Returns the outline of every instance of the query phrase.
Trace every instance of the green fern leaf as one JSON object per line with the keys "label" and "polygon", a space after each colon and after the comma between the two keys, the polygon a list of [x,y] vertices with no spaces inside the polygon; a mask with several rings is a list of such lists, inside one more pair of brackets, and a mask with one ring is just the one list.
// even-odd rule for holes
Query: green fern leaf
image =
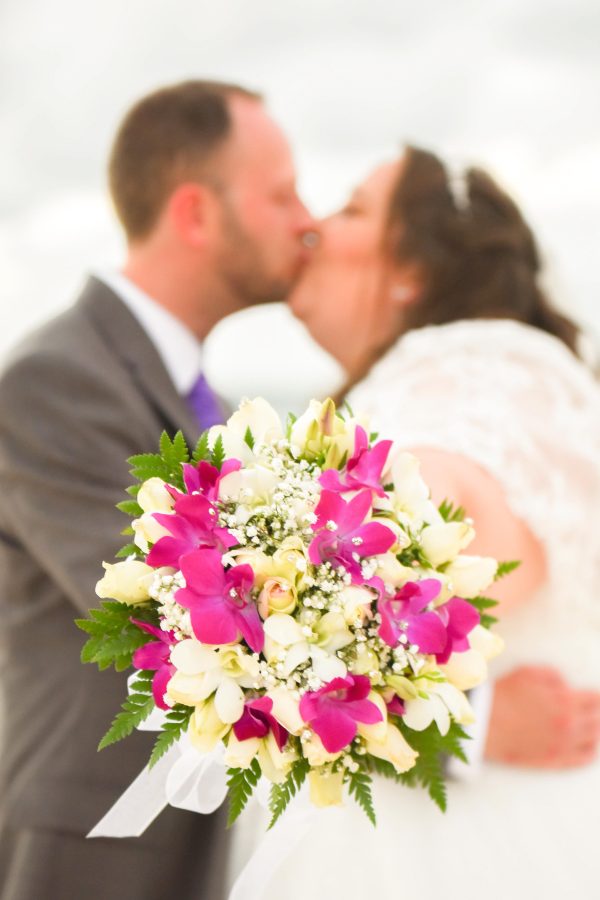
{"label": "green fern leaf", "polygon": [[213,465],[220,470],[225,459],[225,452],[222,437],[220,434],[216,440],[212,450],[211,459]]}
{"label": "green fern leaf", "polygon": [[192,456],[192,462],[196,464],[202,461],[208,461],[210,458],[210,451],[208,441],[208,429],[200,437],[197,443]]}
{"label": "green fern leaf", "polygon": [[116,558],[121,559],[127,558],[131,556],[142,558],[143,555],[140,549],[133,543],[129,543],[122,547],[116,554]]}
{"label": "green fern leaf", "polygon": [[444,499],[437,509],[445,522],[463,522],[466,516],[466,511],[462,506],[454,507],[453,503],[447,499]]}
{"label": "green fern leaf", "polygon": [[193,712],[193,707],[185,706],[181,704],[176,704],[166,715],[166,720],[155,742],[148,765],[151,769],[167,751],[187,730],[190,718]]}
{"label": "green fern leaf", "polygon": [[374,826],[376,825],[376,818],[371,789],[372,779],[365,771],[358,771],[349,775],[349,795],[353,797],[366,814],[369,819]]}
{"label": "green fern leaf", "polygon": [[521,560],[513,560],[511,561],[504,561],[499,563],[498,566],[495,577],[495,580],[498,580],[506,576],[518,568],[521,564]]}
{"label": "green fern leaf", "polygon": [[151,682],[154,672],[142,672],[131,687],[131,692],[122,704],[122,711],[118,713],[107,732],[98,745],[98,751],[127,737],[148,717],[155,707],[154,699],[152,695]]}
{"label": "green fern leaf", "polygon": [[245,807],[252,794],[261,775],[261,770],[257,759],[254,758],[249,768],[245,769],[228,769],[228,778],[227,783],[229,794],[229,805],[227,827],[230,827],[237,819]]}
{"label": "green fern leaf", "polygon": [[268,827],[268,831],[272,828],[283,813],[291,800],[296,794],[304,782],[310,769],[308,761],[303,757],[295,762],[292,767],[285,780],[279,784],[273,784],[271,789],[269,801],[269,806],[272,816]]}
{"label": "green fern leaf", "polygon": [[133,518],[137,518],[143,514],[143,510],[137,501],[133,499],[129,500],[125,500],[118,503],[116,505],[119,510]]}
{"label": "green fern leaf", "polygon": [[131,665],[134,652],[139,647],[148,642],[148,635],[131,622],[132,617],[158,625],[158,615],[152,607],[131,606],[117,601],[106,600],[101,603],[100,608],[90,609],[87,619],[77,619],[74,624],[90,636],[81,651],[81,661],[85,663],[95,663],[103,670],[113,665],[117,671],[122,671]]}

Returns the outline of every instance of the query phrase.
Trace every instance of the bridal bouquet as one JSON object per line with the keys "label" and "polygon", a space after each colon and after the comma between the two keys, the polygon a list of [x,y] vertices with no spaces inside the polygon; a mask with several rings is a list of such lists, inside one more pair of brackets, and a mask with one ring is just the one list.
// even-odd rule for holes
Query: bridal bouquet
{"label": "bridal bouquet", "polygon": [[464,691],[486,680],[486,661],[500,649],[486,610],[495,603],[480,593],[514,565],[461,554],[475,535],[470,519],[446,502],[438,509],[432,504],[415,456],[395,450],[390,440],[375,441],[352,414],[344,418],[331,401],[313,402],[300,418],[290,417],[285,428],[265,400],[245,401],[228,422],[205,433],[191,455],[181,435],[161,438],[160,453],[136,456],[130,460],[137,482],[120,508],[132,517],[132,542],[120,552],[122,561],[109,565],[96,589],[103,605],[77,624],[90,635],[81,655],[84,662],[137,670],[127,698],[100,747],[127,736],[158,708],[164,714],[150,766],[178,740],[188,741],[202,755],[223,744],[232,822],[239,815],[262,775],[270,782],[272,825],[306,779],[315,805],[339,804],[346,789],[375,823],[370,784],[374,773],[426,788],[441,808],[445,807],[442,755],[463,756],[460,740],[474,716]]}

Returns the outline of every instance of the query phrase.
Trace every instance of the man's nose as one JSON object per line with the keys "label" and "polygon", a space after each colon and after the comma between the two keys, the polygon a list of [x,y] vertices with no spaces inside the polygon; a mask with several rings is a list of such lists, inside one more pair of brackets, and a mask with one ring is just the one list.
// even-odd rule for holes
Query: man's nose
{"label": "man's nose", "polygon": [[297,198],[297,206],[298,210],[297,221],[297,231],[303,234],[317,230],[317,223],[316,221],[300,198]]}

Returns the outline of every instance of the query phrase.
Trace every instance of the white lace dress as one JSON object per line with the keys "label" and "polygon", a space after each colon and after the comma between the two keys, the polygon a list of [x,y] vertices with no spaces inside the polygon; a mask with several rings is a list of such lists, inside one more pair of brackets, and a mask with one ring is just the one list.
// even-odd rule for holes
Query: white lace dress
{"label": "white lace dress", "polygon": [[[504,488],[509,504],[541,540],[546,551],[549,575],[545,589],[500,623],[507,650],[497,662],[496,674],[524,663],[546,663],[558,668],[576,685],[600,689],[600,390],[590,374],[557,339],[515,322],[478,320],[420,329],[402,339],[353,392],[350,400],[354,410],[370,412],[375,429],[406,447],[429,446],[463,454],[487,469]],[[263,894],[265,900],[396,898],[411,900],[501,900],[600,897],[600,764],[562,772],[535,771],[485,764],[476,779],[450,783],[447,814],[443,816],[426,796],[381,780],[374,788],[379,826],[374,830],[350,801],[343,809],[318,811],[305,838],[283,862]]]}

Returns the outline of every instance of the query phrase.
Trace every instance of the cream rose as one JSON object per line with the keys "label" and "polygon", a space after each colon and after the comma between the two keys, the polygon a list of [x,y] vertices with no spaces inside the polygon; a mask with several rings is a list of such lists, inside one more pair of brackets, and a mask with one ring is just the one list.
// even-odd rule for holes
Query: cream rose
{"label": "cream rose", "polygon": [[155,575],[155,570],[139,560],[129,559],[113,564],[102,562],[105,573],[102,579],[97,582],[95,590],[97,596],[103,599],[109,598],[132,605],[142,604],[150,599],[149,590]]}

